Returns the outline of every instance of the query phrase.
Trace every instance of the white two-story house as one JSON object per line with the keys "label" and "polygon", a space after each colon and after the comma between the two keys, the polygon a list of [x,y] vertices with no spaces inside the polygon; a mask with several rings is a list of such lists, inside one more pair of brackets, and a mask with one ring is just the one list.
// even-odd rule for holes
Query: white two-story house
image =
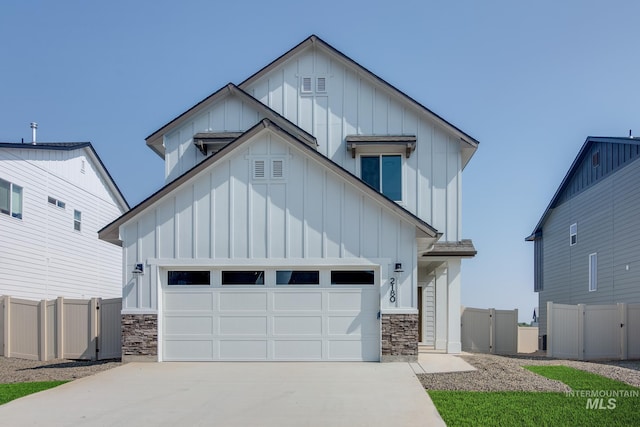
{"label": "white two-story house", "polygon": [[150,135],[146,140],[149,147],[165,160],[166,186],[99,232],[101,239],[124,247],[125,282],[123,286],[123,356],[125,360],[354,360],[375,361],[416,360],[419,344],[454,353],[460,352],[460,307],[461,259],[476,255],[472,242],[463,238],[461,225],[462,171],[479,145],[476,140],[313,35],[240,84],[228,84]]}
{"label": "white two-story house", "polygon": [[121,297],[122,267],[120,249],[99,239],[97,231],[129,209],[126,201],[94,149],[90,142],[68,143],[46,143],[0,143],[0,295],[34,300],[51,299],[62,297],[86,299],[94,297],[105,298]]}

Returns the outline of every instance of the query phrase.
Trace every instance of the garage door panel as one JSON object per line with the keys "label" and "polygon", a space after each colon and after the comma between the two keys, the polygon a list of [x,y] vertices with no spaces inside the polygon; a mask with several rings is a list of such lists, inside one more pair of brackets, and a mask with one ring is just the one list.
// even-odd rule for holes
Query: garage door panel
{"label": "garage door panel", "polygon": [[322,340],[318,339],[319,340],[273,340],[273,354],[275,360],[322,360]]}
{"label": "garage door panel", "polygon": [[320,336],[322,333],[322,316],[274,316],[273,321],[273,334],[278,336],[297,335],[316,335]]}
{"label": "garage door panel", "polygon": [[164,304],[165,310],[170,311],[174,310],[183,311],[209,311],[213,310],[214,304],[213,300],[215,295],[210,291],[206,292],[187,292],[183,293],[165,292],[164,297]]}
{"label": "garage door panel", "polygon": [[213,334],[213,324],[214,320],[212,315],[204,316],[193,316],[167,315],[165,317],[164,328],[166,335],[175,335],[179,334],[184,335],[199,335],[206,334],[210,335]]}
{"label": "garage door panel", "polygon": [[267,341],[254,339],[250,340],[231,340],[221,339],[219,343],[219,360],[267,360]]}
{"label": "garage door panel", "polygon": [[257,292],[229,292],[222,291],[219,295],[219,309],[221,312],[230,311],[266,311],[267,307],[267,294],[265,291]]}
{"label": "garage door panel", "polygon": [[273,297],[273,306],[275,311],[320,311],[322,308],[322,292],[297,291],[299,292],[274,292]]}
{"label": "garage door panel", "polygon": [[165,338],[164,345],[165,360],[212,360],[214,355],[213,348],[213,341],[210,339],[197,340],[171,339]]}
{"label": "garage door panel", "polygon": [[376,339],[350,340],[334,340],[332,339],[328,341],[328,360],[353,360],[374,361],[378,361],[378,344]]}
{"label": "garage door panel", "polygon": [[349,291],[340,291],[332,292],[328,294],[328,309],[331,311],[340,311],[349,310],[360,311],[372,307],[378,307],[378,297],[377,292],[368,292],[359,290]]}
{"label": "garage door panel", "polygon": [[261,316],[247,317],[245,316],[221,316],[219,320],[219,335],[254,335],[267,336],[267,316]]}

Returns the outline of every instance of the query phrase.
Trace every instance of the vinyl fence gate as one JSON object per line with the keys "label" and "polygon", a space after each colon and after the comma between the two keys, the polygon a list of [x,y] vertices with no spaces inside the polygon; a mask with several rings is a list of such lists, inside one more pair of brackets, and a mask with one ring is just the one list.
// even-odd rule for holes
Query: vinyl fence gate
{"label": "vinyl fence gate", "polygon": [[462,350],[464,351],[499,354],[516,354],[518,343],[518,310],[505,310],[487,309],[469,308],[465,307],[462,312],[461,327],[461,332]]}
{"label": "vinyl fence gate", "polygon": [[54,300],[31,301],[4,296],[0,296],[0,347],[3,356],[45,361],[59,358],[68,359],[100,360],[121,358],[121,298],[107,299],[94,298],[89,300],[58,298]]}

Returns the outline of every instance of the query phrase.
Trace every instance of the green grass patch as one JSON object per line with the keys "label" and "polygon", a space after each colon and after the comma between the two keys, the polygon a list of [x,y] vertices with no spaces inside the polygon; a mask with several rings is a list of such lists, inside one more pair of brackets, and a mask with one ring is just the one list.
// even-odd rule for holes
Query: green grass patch
{"label": "green grass patch", "polygon": [[[640,394],[640,390],[623,383],[597,375],[564,366],[533,366],[526,368],[542,376],[561,381],[571,387],[575,394],[548,392],[486,392],[464,391],[428,391],[430,396],[448,426],[604,426],[623,426],[640,425],[640,397],[629,397]],[[597,397],[590,397],[585,394],[596,392]],[[618,392],[619,396],[614,397],[611,391]]]}
{"label": "green grass patch", "polygon": [[69,381],[48,381],[46,382],[28,382],[22,383],[0,384],[0,405],[21,397],[55,387],[56,387]]}

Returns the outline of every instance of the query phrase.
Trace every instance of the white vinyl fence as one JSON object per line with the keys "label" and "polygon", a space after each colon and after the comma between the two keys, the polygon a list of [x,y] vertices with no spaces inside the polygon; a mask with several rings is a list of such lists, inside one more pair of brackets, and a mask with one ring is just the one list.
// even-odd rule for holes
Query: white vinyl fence
{"label": "white vinyl fence", "polygon": [[465,307],[462,311],[462,329],[461,327],[462,350],[466,351],[499,354],[516,354],[518,349],[518,310],[504,310],[469,308]]}
{"label": "white vinyl fence", "polygon": [[584,360],[613,359],[640,359],[640,304],[586,305],[582,304],[574,305],[556,304],[552,302],[547,302],[547,355],[551,357]]}
{"label": "white vinyl fence", "polygon": [[121,357],[121,298],[103,300],[98,298],[89,300],[67,299],[61,297],[55,300],[30,301],[0,295],[0,348],[3,356],[45,361],[59,358],[70,359],[101,360]]}

